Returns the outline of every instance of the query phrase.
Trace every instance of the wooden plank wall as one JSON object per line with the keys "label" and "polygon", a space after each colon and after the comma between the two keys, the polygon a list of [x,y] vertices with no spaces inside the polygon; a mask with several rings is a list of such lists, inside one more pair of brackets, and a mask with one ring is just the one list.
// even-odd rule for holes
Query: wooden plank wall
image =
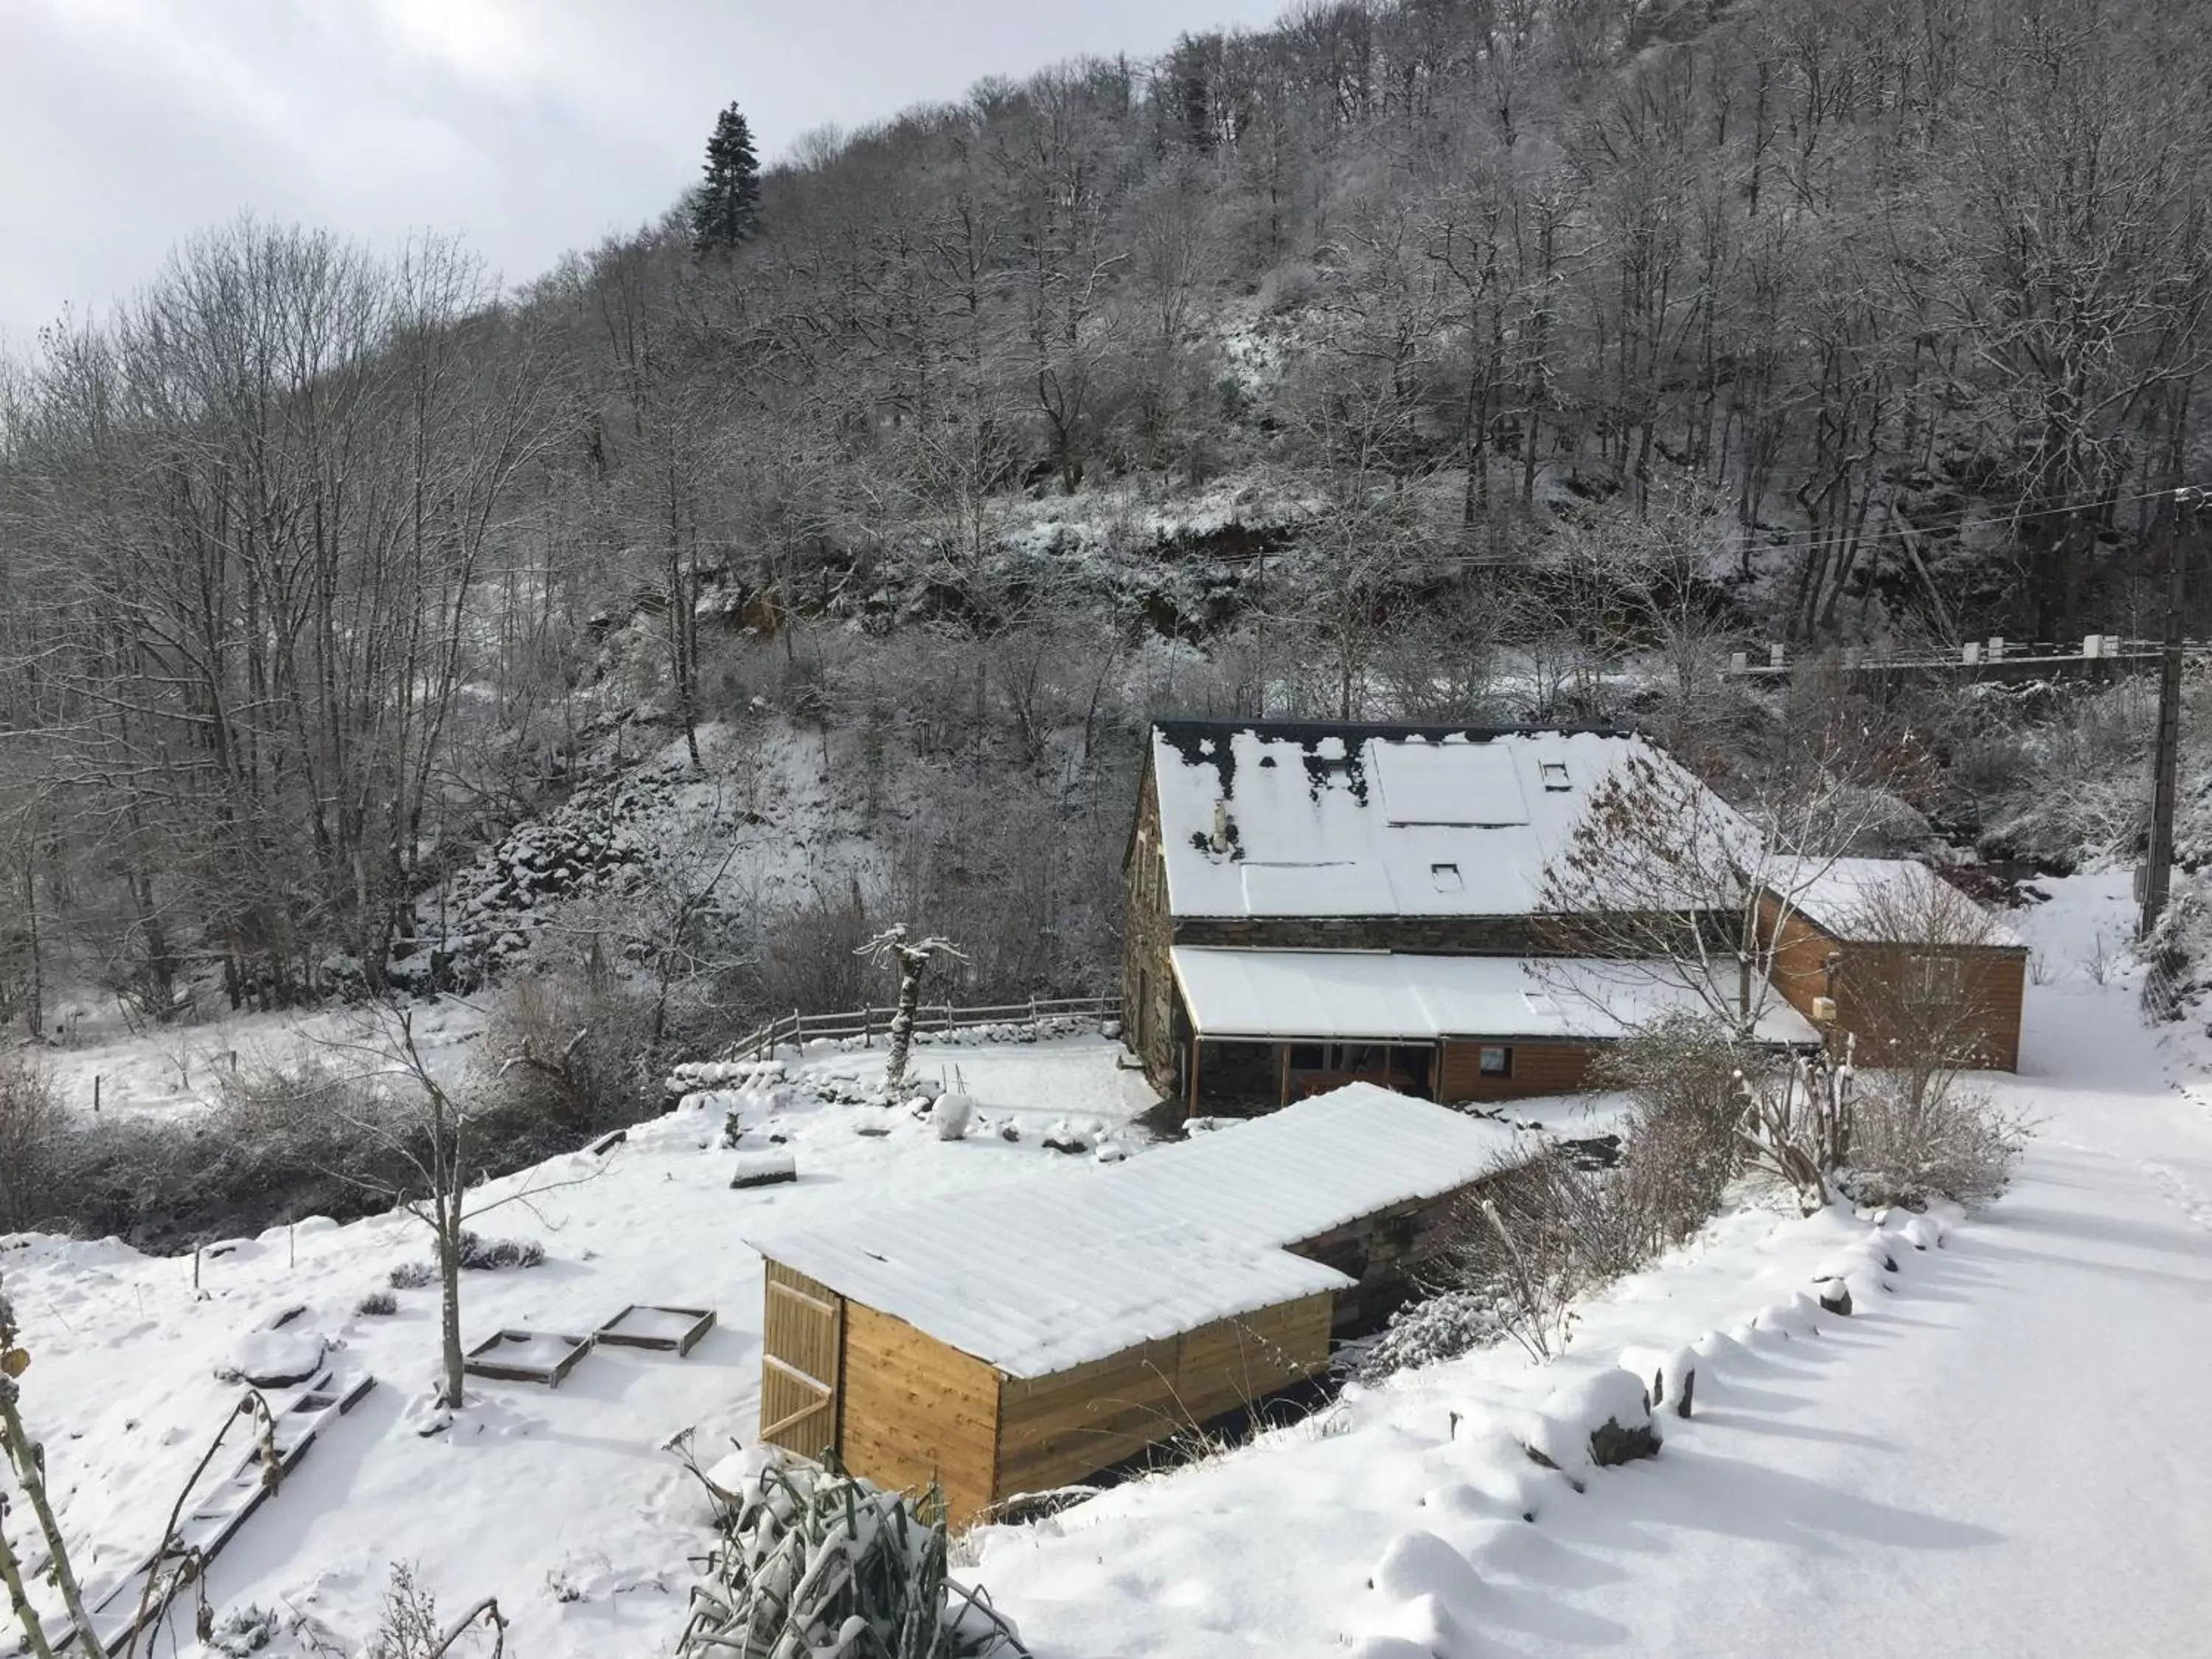
{"label": "wooden plank wall", "polygon": [[[772,1261],[764,1262],[764,1295],[760,1430],[763,1440],[812,1458],[838,1448],[838,1396],[842,1301],[830,1288]],[[791,1370],[817,1380],[823,1389],[810,1388]]]}
{"label": "wooden plank wall", "polygon": [[[1791,914],[1779,931],[1772,982],[1789,1004],[1811,1019],[1814,1000],[1832,991],[1826,963],[1832,955],[1838,960],[1832,984],[1838,1014],[1832,1032],[1856,1035],[1860,1063],[1878,1066],[1881,1045],[1897,1030],[1905,1034],[1945,1031],[1973,1046],[1977,1064],[1996,1069],[2016,1071],[2027,952],[2020,947],[1979,945],[1933,948],[1836,941],[1799,914]],[[1909,957],[1932,954],[1957,957],[1964,1000],[1954,1015],[1905,1004]],[[1761,899],[1761,926],[1771,934],[1778,904],[1771,896]]]}
{"label": "wooden plank wall", "polygon": [[992,1502],[1000,1407],[1000,1376],[994,1369],[927,1335],[905,1322],[857,1303],[848,1304],[842,1393],[842,1456],[848,1470],[888,1487],[918,1492],[934,1477],[944,1491],[951,1518],[957,1526]]}
{"label": "wooden plank wall", "polygon": [[997,1483],[1000,1498],[1047,1489],[1082,1479],[1153,1445],[1314,1375],[1328,1365],[1334,1298],[1327,1292],[1206,1326],[1042,1378],[1003,1381]]}
{"label": "wooden plank wall", "polygon": [[1809,1020],[1813,1018],[1814,999],[1829,994],[1828,957],[1842,950],[1838,944],[1799,913],[1794,912],[1783,921],[1778,934],[1774,928],[1779,906],[1771,895],[1760,897],[1761,937],[1776,940],[1771,983],[1788,1003]]}
{"label": "wooden plank wall", "polygon": [[[1552,1041],[1492,1040],[1489,1044],[1474,1038],[1452,1038],[1442,1044],[1437,1098],[1443,1103],[1492,1101],[1577,1092],[1583,1087],[1601,1045]],[[1499,1043],[1513,1048],[1511,1077],[1485,1077],[1480,1071],[1480,1048]]]}
{"label": "wooden plank wall", "polygon": [[[2027,952],[2010,947],[1956,947],[1946,951],[1921,951],[1908,946],[1845,945],[1837,979],[1838,1033],[1856,1033],[1859,1064],[1881,1066],[1883,1044],[1893,1036],[1965,1048],[1978,1067],[2016,1072]],[[1910,1000],[1909,957],[1927,954],[1954,956],[1959,959],[1960,1002],[1945,1007],[1923,1006]]]}

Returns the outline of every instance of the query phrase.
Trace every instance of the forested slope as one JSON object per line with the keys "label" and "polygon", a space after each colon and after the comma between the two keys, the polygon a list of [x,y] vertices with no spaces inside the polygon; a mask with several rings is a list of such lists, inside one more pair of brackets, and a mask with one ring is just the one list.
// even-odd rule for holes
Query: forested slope
{"label": "forested slope", "polygon": [[[1608,0],[1355,0],[1301,7],[1270,32],[1189,38],[1162,62],[1083,63],[805,145],[763,179],[756,231],[732,253],[696,254],[680,210],[505,294],[453,246],[380,257],[316,232],[244,222],[198,240],[116,315],[60,325],[8,373],[0,408],[0,705],[6,878],[20,897],[6,994],[34,1008],[53,956],[162,1015],[196,975],[262,1003],[315,997],[422,947],[422,896],[507,828],[622,755],[712,722],[818,732],[823,769],[878,828],[891,878],[860,903],[981,919],[988,895],[1054,892],[1066,950],[1018,952],[1012,916],[1000,979],[1076,979],[1111,945],[1111,878],[1137,720],[1160,708],[1460,718],[1656,716],[1692,757],[1726,773],[1802,715],[1723,696],[1708,672],[1730,641],[2142,630],[2165,490],[2200,480],[2212,125],[2201,9],[2171,0],[1779,0],[1666,7]],[[1883,726],[1884,787],[1931,812],[2001,791],[1943,769],[2013,750],[1927,711]],[[822,913],[848,905],[857,872],[820,870]],[[732,915],[766,961],[775,917]]]}

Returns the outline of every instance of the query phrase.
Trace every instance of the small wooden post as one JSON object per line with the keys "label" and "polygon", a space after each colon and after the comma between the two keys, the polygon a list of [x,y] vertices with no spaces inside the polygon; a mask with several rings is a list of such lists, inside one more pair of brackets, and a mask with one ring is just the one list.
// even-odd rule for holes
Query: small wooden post
{"label": "small wooden post", "polygon": [[1286,1107],[1289,1103],[1289,1077],[1291,1045],[1285,1042],[1275,1044],[1278,1058],[1279,1082],[1279,1106]]}
{"label": "small wooden post", "polygon": [[94,1081],[93,1101],[93,1111],[96,1115],[100,1111],[102,1080],[101,1074],[95,1073]]}
{"label": "small wooden post", "polygon": [[1189,1041],[1189,1061],[1185,1121],[1196,1115],[1200,1092],[1200,1079],[1201,1046],[1199,1037],[1194,1033]]}

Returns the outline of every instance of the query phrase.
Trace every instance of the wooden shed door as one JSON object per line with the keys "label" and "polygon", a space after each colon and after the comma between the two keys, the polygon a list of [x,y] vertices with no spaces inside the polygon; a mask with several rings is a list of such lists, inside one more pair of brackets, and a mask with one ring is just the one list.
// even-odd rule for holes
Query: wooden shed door
{"label": "wooden shed door", "polygon": [[764,1264],[766,1274],[760,1430],[760,1440],[814,1458],[841,1450],[840,1397],[844,1310],[842,1299],[829,1288],[771,1261]]}

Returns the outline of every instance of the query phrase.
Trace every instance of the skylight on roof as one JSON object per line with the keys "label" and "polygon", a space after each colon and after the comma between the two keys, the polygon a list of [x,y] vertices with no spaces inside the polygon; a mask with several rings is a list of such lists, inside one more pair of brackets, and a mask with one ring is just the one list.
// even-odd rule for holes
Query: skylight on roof
{"label": "skylight on roof", "polygon": [[1566,764],[1560,761],[1544,761],[1540,763],[1540,772],[1543,787],[1547,792],[1564,792],[1571,788]]}
{"label": "skylight on roof", "polygon": [[1437,891],[1450,893],[1464,891],[1464,884],[1458,865],[1454,862],[1437,862],[1431,865],[1430,869],[1433,885]]}
{"label": "skylight on roof", "polygon": [[1392,825],[1496,826],[1526,824],[1528,816],[1513,753],[1503,744],[1479,744],[1443,745],[1418,741],[1376,740],[1371,746],[1371,769],[1379,781],[1387,821]]}

